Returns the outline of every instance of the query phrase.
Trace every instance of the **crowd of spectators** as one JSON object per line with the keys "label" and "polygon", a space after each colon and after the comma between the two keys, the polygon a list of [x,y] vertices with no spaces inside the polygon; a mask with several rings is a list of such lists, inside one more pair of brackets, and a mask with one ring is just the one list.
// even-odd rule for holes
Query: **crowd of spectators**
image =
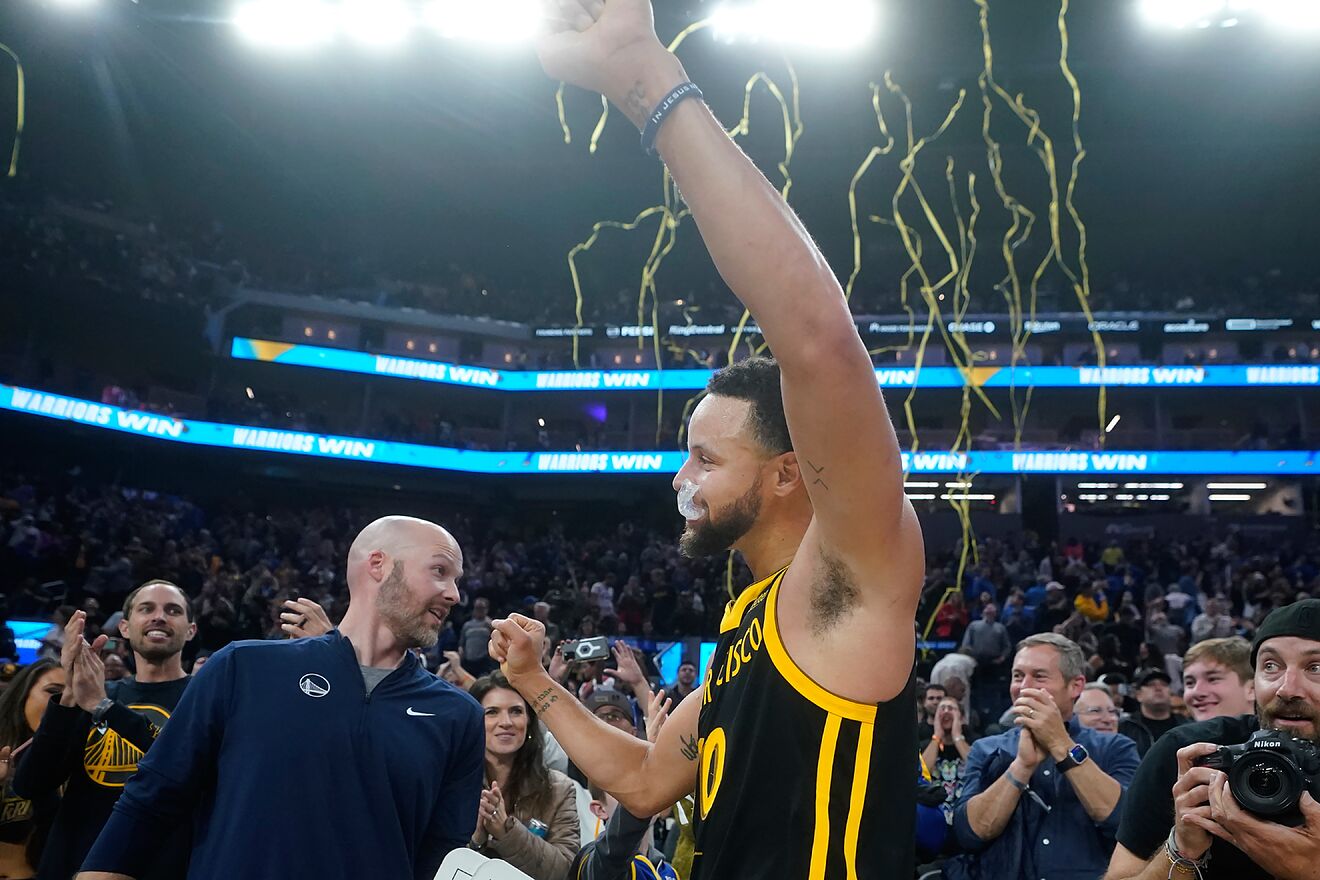
{"label": "crowd of spectators", "polygon": [[[363,256],[328,246],[302,250],[287,247],[264,253],[246,252],[220,221],[165,229],[150,218],[131,218],[114,204],[53,201],[38,204],[0,203],[0,265],[19,269],[44,282],[91,280],[116,293],[131,293],[162,302],[214,304],[218,279],[240,286],[323,296],[440,314],[487,318],[536,325],[565,325],[575,315],[575,303],[548,294],[544,278],[496,279],[475,267],[432,257],[407,264],[374,264]],[[1094,311],[1228,314],[1240,310],[1244,301],[1253,303],[1252,314],[1306,315],[1320,308],[1320,279],[1291,276],[1278,269],[1254,268],[1226,281],[1224,274],[1211,279],[1186,272],[1163,278],[1133,278],[1116,274],[1095,279],[1089,304]],[[722,284],[709,279],[686,284],[657,303],[659,324],[736,324],[743,310]],[[605,293],[593,289],[582,301],[585,324],[638,324],[637,290],[619,287]],[[896,290],[862,285],[852,300],[858,314],[894,314]],[[1046,283],[1039,291],[1035,308],[1043,312],[1080,310],[1072,292]],[[1310,351],[1298,351],[1289,360],[1309,360]],[[640,323],[652,322],[649,303]]]}
{"label": "crowd of spectators", "polygon": [[[1111,782],[1127,789],[1142,755],[1187,721],[1222,707],[1249,713],[1247,645],[1270,612],[1320,592],[1320,547],[1311,535],[1287,539],[1234,530],[1187,541],[1152,536],[1092,543],[1070,538],[1046,545],[1031,534],[977,541],[964,566],[960,547],[931,554],[917,619],[920,680],[915,708],[924,774],[918,853],[951,877],[974,877],[963,854],[984,850],[984,861],[1013,878],[1028,864],[1048,872],[1061,864],[1047,845],[1057,835],[1060,859],[1103,865],[1120,822]],[[503,801],[488,792],[474,845],[521,866],[532,877],[559,880],[592,835],[581,830],[616,807],[568,764],[515,691],[502,682],[486,651],[493,619],[516,610],[545,623],[551,644],[599,635],[622,638],[608,661],[574,666],[554,652],[550,672],[570,686],[599,718],[641,736],[664,721],[656,689],[680,698],[699,685],[695,642],[714,638],[727,594],[725,560],[684,560],[671,536],[625,522],[520,529],[470,514],[444,518],[467,557],[459,602],[425,661],[436,673],[472,690],[486,708],[487,772],[502,787],[532,786],[540,793],[520,812],[501,813]],[[118,630],[124,596],[154,578],[179,586],[195,616],[197,637],[181,649],[188,669],[233,640],[286,638],[291,600],[329,626],[343,616],[348,600],[343,563],[351,539],[374,512],[357,507],[275,507],[253,510],[120,486],[90,486],[70,475],[28,475],[11,466],[0,481],[0,566],[8,618],[50,618],[41,653],[58,660],[69,621],[108,635]],[[993,762],[1030,729],[1040,743],[1081,742],[1104,777],[1094,779],[1098,800],[1031,817],[967,807],[1001,774],[1050,774],[1040,755],[1009,768]],[[130,681],[137,658],[127,640],[103,649],[104,679]],[[651,658],[662,643],[682,641],[686,658],[675,681],[663,682]],[[668,817],[647,840],[659,856],[681,847],[682,829]],[[1041,725],[1021,722],[1022,706],[1040,706]],[[519,752],[526,748],[545,755],[548,776]],[[1036,840],[1012,856],[996,840]],[[1235,671],[1237,696],[1217,682],[1225,670]],[[730,585],[739,589],[750,577],[735,566]]]}

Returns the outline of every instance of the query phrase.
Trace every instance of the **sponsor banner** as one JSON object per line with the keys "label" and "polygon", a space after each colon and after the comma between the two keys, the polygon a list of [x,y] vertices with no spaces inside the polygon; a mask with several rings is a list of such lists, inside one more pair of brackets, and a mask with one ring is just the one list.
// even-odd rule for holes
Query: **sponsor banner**
{"label": "sponsor banner", "polygon": [[[321,347],[236,337],[230,350],[233,358],[509,391],[697,390],[703,388],[712,374],[708,370],[509,371]],[[1045,388],[1116,386],[1196,387],[1277,386],[1320,386],[1320,365],[1263,365],[1066,367],[974,367],[965,375],[955,367],[879,368],[874,372],[881,387],[959,388],[967,381],[980,387],[1034,387]]]}
{"label": "sponsor banner", "polygon": [[[1147,314],[1133,317],[1128,313],[1100,314],[1089,320],[1077,313],[1051,313],[1023,322],[1023,329],[1032,334],[1057,333],[1080,338],[1094,333],[1160,335],[1195,334],[1215,332],[1282,332],[1311,325],[1314,330],[1320,322],[1310,317],[1238,317],[1222,319],[1205,315],[1173,316]],[[729,337],[736,331],[737,322],[649,325],[545,326],[531,328],[534,338],[583,337],[601,339],[652,337],[658,332],[669,337]],[[894,316],[881,316],[856,320],[858,332],[864,336],[897,336],[920,335],[926,326],[924,316],[918,321]],[[1006,339],[1012,335],[1013,325],[1003,316],[975,315],[962,322],[945,322],[949,331],[977,335],[993,335]],[[762,335],[753,321],[744,328],[744,334]]]}
{"label": "sponsor banner", "polygon": [[[466,472],[500,474],[675,473],[682,465],[687,453],[677,451],[535,452],[494,452],[463,450],[360,438],[344,437],[171,418],[13,386],[0,386],[0,409],[66,421],[171,442]],[[1317,473],[1316,451],[1030,451],[904,452],[902,466],[912,474],[982,473],[987,474],[1213,474],[1236,475]]]}

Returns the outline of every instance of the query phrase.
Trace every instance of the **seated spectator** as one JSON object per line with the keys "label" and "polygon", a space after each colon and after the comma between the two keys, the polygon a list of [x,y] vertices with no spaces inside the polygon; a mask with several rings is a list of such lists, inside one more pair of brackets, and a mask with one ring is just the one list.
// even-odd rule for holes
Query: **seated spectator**
{"label": "seated spectator", "polygon": [[[183,649],[196,633],[190,600],[174,583],[150,581],[130,593],[124,603],[119,629],[134,654],[136,676],[107,684],[99,654],[108,639],[103,633],[89,643],[85,637],[85,613],[77,610],[66,624],[62,665],[72,673],[59,699],[50,699],[31,746],[14,772],[13,789],[33,801],[63,791],[38,872],[41,877],[70,877],[79,869],[108,819],[126,784],[175,711],[190,681],[180,662]],[[185,874],[189,851],[189,834],[179,833],[165,836],[143,878],[171,878]]]}
{"label": "seated spectator", "polygon": [[1078,594],[1074,601],[1074,607],[1086,620],[1093,624],[1101,624],[1109,619],[1109,605],[1106,592],[1107,582],[1103,579],[1098,579],[1093,580],[1089,589]]}
{"label": "seated spectator", "polygon": [[502,674],[497,671],[477,680],[468,692],[482,704],[486,731],[486,787],[482,794],[477,827],[471,845],[489,857],[502,859],[537,880],[564,880],[579,848],[580,831],[574,786],[566,776],[544,766],[541,725],[523,698],[508,683]]}
{"label": "seated spectator", "polygon": [[1081,725],[1101,733],[1118,733],[1121,712],[1114,703],[1108,686],[1099,682],[1091,682],[1086,684],[1074,705],[1074,711]]}
{"label": "seated spectator", "polygon": [[1320,807],[1308,793],[1301,795],[1299,827],[1253,815],[1242,808],[1233,796],[1223,771],[1194,765],[1195,760],[1210,754],[1219,746],[1241,744],[1260,729],[1276,729],[1313,742],[1320,738],[1320,691],[1316,684],[1315,667],[1320,654],[1320,600],[1308,599],[1274,610],[1260,626],[1252,646],[1257,713],[1221,717],[1180,727],[1159,741],[1146,756],[1129,790],[1115,851],[1105,880],[1152,880],[1156,878],[1222,877],[1243,880],[1312,880],[1320,863]]}
{"label": "seated spectator", "polygon": [[651,817],[639,818],[631,814],[603,789],[591,786],[591,810],[598,820],[597,835],[578,852],[568,874],[574,880],[680,880],[674,868],[666,862],[663,854],[654,846]]}
{"label": "seated spectator", "polygon": [[944,685],[932,683],[926,685],[923,692],[923,697],[918,712],[918,742],[922,743],[930,739],[935,734],[935,716],[941,701],[948,695]]}
{"label": "seated spectator", "polygon": [[1204,611],[1195,617],[1191,625],[1191,641],[1193,645],[1204,640],[1214,638],[1228,638],[1237,634],[1232,617],[1227,612],[1227,602],[1221,598],[1212,596],[1205,600]]}
{"label": "seated spectator", "polygon": [[45,830],[58,804],[58,794],[50,792],[34,801],[17,795],[9,785],[13,768],[22,758],[13,753],[31,739],[49,702],[62,694],[66,678],[63,668],[54,660],[43,658],[21,669],[6,686],[0,697],[0,801],[4,805],[0,817],[0,878],[27,878],[35,876],[45,838]]}
{"label": "seated spectator", "polygon": [[943,871],[949,880],[989,878],[996,880],[1037,880],[1042,877],[1098,878],[1108,862],[1124,792],[1139,764],[1134,744],[1125,736],[1101,734],[1082,726],[1074,716],[1073,705],[1085,685],[1085,658],[1077,645],[1052,633],[1029,637],[1019,647],[1013,663],[1010,690],[1016,721],[1014,730],[980,739],[972,747],[965,775],[963,794],[955,810],[954,827],[959,845],[967,852],[950,860]]}
{"label": "seated spectator", "polygon": [[1248,715],[1253,713],[1255,704],[1254,674],[1251,663],[1251,646],[1245,639],[1234,637],[1223,639],[1209,639],[1196,643],[1183,658],[1184,700],[1195,721],[1207,721],[1215,717]]}
{"label": "seated spectator", "polygon": [[1185,721],[1172,713],[1170,688],[1172,680],[1164,670],[1149,669],[1137,679],[1136,699],[1139,705],[1139,711],[1130,715],[1120,723],[1118,731],[1135,741],[1139,755],[1144,756],[1158,738]]}
{"label": "seated spectator", "polygon": [[1063,625],[1074,613],[1073,605],[1069,602],[1066,589],[1063,584],[1057,581],[1050,581],[1045,588],[1045,598],[1043,603],[1036,611],[1036,631],[1041,632],[1050,632],[1055,631],[1056,627]]}
{"label": "seated spectator", "polygon": [[950,594],[940,607],[935,616],[932,635],[935,639],[957,641],[961,638],[968,624],[969,618],[969,613],[965,605],[962,593],[958,591]]}
{"label": "seated spectator", "polygon": [[946,824],[952,826],[955,806],[961,796],[967,761],[970,751],[970,741],[976,738],[964,732],[961,708],[956,700],[945,696],[938,704],[935,719],[935,732],[923,747],[922,758],[934,781],[945,786],[946,798],[941,807],[945,815]]}
{"label": "seated spectator", "polygon": [[698,687],[697,680],[698,672],[696,663],[690,660],[684,660],[679,666],[676,681],[665,689],[677,704]]}

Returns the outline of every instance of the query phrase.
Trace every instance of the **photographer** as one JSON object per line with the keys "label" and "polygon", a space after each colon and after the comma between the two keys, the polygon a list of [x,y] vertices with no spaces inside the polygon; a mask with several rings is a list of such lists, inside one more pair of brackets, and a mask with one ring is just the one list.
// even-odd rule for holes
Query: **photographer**
{"label": "photographer", "polygon": [[[1146,880],[1203,876],[1250,880],[1300,880],[1314,878],[1320,861],[1320,805],[1305,791],[1293,815],[1257,816],[1245,810],[1229,786],[1226,772],[1195,764],[1221,747],[1246,743],[1258,730],[1269,729],[1314,744],[1320,737],[1320,600],[1310,599],[1274,610],[1259,627],[1252,649],[1258,714],[1220,717],[1175,729],[1156,742],[1144,760],[1129,791],[1107,880]],[[1237,761],[1251,760],[1251,754],[1235,756]],[[1280,780],[1276,773],[1265,782]]]}

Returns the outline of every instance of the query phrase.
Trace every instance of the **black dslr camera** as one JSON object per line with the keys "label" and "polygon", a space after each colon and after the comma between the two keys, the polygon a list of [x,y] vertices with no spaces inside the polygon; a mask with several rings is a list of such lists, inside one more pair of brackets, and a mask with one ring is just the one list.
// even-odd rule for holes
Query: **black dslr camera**
{"label": "black dslr camera", "polygon": [[1244,743],[1231,746],[1221,746],[1212,754],[1196,759],[1195,764],[1227,772],[1230,790],[1239,804],[1253,814],[1290,826],[1301,826],[1302,820],[1298,804],[1303,791],[1309,791],[1313,798],[1320,800],[1320,748],[1308,741],[1297,739],[1284,732],[1276,730],[1259,730]]}

